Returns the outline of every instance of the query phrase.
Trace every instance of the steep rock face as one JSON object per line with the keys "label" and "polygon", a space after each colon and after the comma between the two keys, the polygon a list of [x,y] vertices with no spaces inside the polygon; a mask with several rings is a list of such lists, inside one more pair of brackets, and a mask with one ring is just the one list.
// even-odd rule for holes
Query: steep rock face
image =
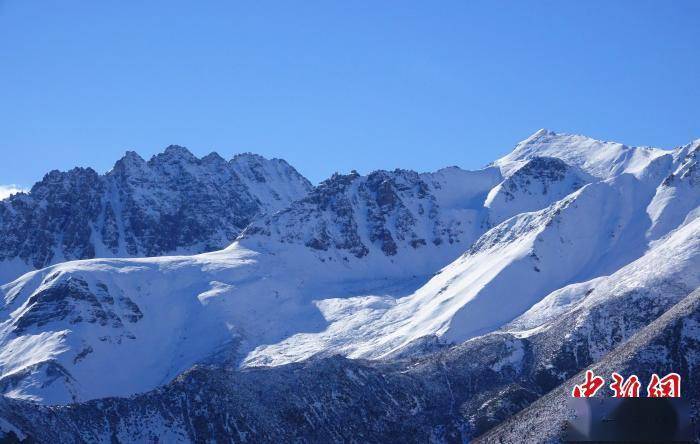
{"label": "steep rock face", "polygon": [[568,165],[560,159],[543,157],[534,157],[526,162],[523,166],[516,170],[501,183],[492,189],[485,202],[485,206],[489,209],[489,219],[493,226],[519,213],[534,211],[544,208],[574,192],[584,185],[593,181],[592,177],[574,167]]}
{"label": "steep rock face", "polygon": [[377,171],[363,177],[356,172],[345,175],[336,174],[316,187],[307,197],[294,203],[288,208],[250,226],[238,239],[242,244],[275,251],[290,245],[302,245],[316,252],[320,260],[340,260],[361,259],[367,256],[388,258],[421,255],[428,260],[432,259],[432,269],[441,267],[470,245],[473,240],[485,230],[485,215],[483,201],[488,191],[501,177],[495,170],[469,172],[457,169],[448,169],[429,174],[420,174],[407,170]]}
{"label": "steep rock face", "polygon": [[91,240],[92,232],[90,224],[96,221],[101,211],[101,197],[105,190],[105,186],[99,175],[90,168],[76,168],[68,172],[50,171],[42,181],[34,185],[29,194],[18,194],[0,202],[0,260],[19,258],[27,262],[34,268],[40,268],[51,262],[56,256],[56,250],[60,251],[59,260],[95,256],[95,247]]}
{"label": "steep rock face", "polygon": [[198,253],[226,247],[258,214],[274,211],[305,195],[311,188],[310,183],[285,162],[277,159],[269,160],[250,154],[239,155],[229,162],[214,153],[199,159],[182,147],[172,146],[147,161],[130,151],[104,176],[91,169],[76,168],[68,172],[51,171],[26,194],[19,194],[0,202],[0,282],[6,282],[26,271],[62,261],[98,257],[158,256],[170,253]]}

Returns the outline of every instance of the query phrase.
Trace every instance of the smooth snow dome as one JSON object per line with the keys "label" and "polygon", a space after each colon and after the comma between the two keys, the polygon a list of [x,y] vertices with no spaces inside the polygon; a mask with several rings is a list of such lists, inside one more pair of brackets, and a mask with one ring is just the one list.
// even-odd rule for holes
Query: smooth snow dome
{"label": "smooth snow dome", "polygon": [[[279,365],[328,354],[374,359],[395,355],[430,337],[443,344],[465,341],[507,326],[521,335],[547,327],[548,321],[583,305],[645,283],[674,282],[696,286],[700,234],[696,143],[670,151],[632,147],[542,130],[518,145],[514,152],[477,172],[452,167],[424,174],[403,170],[334,176],[287,205],[255,219],[228,248],[198,255],[86,260],[61,263],[26,274],[0,288],[4,303],[0,312],[0,379],[5,395],[51,404],[138,393],[163,385],[197,363],[237,366]],[[235,173],[256,184],[255,156],[245,155]],[[269,189],[285,190],[284,180],[275,163],[265,163],[280,185]],[[249,187],[258,200],[275,199],[274,193]]]}

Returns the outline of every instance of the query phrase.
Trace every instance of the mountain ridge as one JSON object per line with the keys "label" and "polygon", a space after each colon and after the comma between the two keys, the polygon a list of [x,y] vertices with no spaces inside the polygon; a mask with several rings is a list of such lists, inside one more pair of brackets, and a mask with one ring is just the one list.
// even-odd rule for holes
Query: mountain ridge
{"label": "mountain ridge", "polygon": [[240,155],[228,162],[214,153],[199,159],[183,147],[172,145],[147,161],[130,150],[106,173],[101,175],[90,168],[75,168],[67,172],[51,171],[27,193],[15,195],[0,202],[0,282],[6,282],[29,270],[68,260],[102,257],[130,257],[185,253],[197,253],[224,248],[260,213],[274,211],[303,196],[311,189],[311,184],[283,160],[275,159],[269,160],[250,154]]}

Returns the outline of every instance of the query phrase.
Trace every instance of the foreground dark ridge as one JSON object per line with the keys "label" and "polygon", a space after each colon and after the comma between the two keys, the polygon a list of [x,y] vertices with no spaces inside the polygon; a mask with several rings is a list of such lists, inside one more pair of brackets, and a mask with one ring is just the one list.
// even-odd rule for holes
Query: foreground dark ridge
{"label": "foreground dark ridge", "polygon": [[[693,419],[697,422],[700,404],[700,382],[697,376],[697,370],[700,363],[700,288],[692,293],[603,359],[590,367],[596,374],[609,375],[614,371],[624,375],[635,374],[643,381],[648,381],[653,373],[661,375],[673,372],[679,373],[682,378],[682,396],[691,401]],[[575,412],[568,407],[567,401],[575,384],[580,384],[584,377],[583,372],[578,374],[538,400],[529,407],[474,441],[482,443],[497,442],[503,443],[538,442],[560,442],[565,436],[565,422],[574,418]],[[700,428],[696,428],[695,442],[700,441]]]}

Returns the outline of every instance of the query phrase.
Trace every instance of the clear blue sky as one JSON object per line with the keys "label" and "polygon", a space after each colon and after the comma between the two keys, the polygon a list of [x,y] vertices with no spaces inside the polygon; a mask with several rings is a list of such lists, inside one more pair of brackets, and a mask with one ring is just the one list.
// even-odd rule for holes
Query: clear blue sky
{"label": "clear blue sky", "polygon": [[0,0],[0,184],[30,185],[50,169],[67,169],[80,164],[106,172],[127,148],[136,150],[146,158],[170,144],[184,145],[200,156],[214,150],[226,157],[245,150],[286,159],[314,182],[337,171],[407,168],[427,171],[451,164],[475,169],[512,149],[516,143],[541,127],[627,143],[671,147],[700,136],[700,2],[696,1],[361,1],[79,1]]}

